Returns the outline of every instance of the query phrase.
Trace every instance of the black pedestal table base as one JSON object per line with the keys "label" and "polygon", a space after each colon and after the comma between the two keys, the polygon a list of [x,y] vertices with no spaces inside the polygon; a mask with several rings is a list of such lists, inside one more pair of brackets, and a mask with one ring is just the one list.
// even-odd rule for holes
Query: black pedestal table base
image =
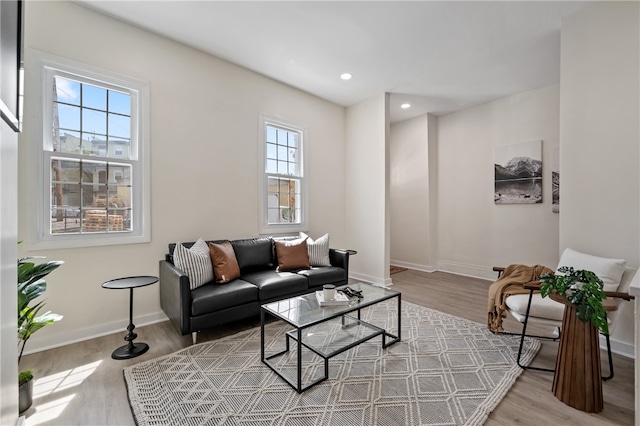
{"label": "black pedestal table base", "polygon": [[124,339],[128,344],[118,348],[112,354],[112,358],[118,360],[133,358],[143,354],[149,350],[149,346],[145,343],[133,343],[138,335],[132,331],[136,328],[133,322],[133,289],[153,284],[158,281],[158,278],[153,276],[137,276],[135,277],[126,277],[108,281],[102,284],[102,288],[115,289],[124,289],[128,288],[130,290],[129,313],[129,324],[127,328],[128,332]]}

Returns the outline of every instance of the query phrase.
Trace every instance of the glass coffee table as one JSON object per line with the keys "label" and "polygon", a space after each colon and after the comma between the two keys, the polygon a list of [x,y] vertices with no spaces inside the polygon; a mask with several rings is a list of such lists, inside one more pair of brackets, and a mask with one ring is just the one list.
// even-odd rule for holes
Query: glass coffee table
{"label": "glass coffee table", "polygon": [[[304,295],[261,305],[261,360],[299,393],[300,393],[327,379],[329,375],[329,359],[366,341],[378,336],[382,336],[382,347],[385,348],[401,340],[401,293],[385,288],[363,283],[353,283],[348,286],[362,292],[362,298],[352,297],[348,305],[330,306],[320,306],[314,292]],[[361,309],[368,307],[393,298],[397,298],[397,336],[377,326],[361,320]],[[285,334],[285,349],[269,355],[265,354],[265,318],[268,313],[294,327]],[[313,352],[324,360],[324,373],[321,377],[312,379],[303,386],[302,379],[302,351],[303,347]],[[290,349],[290,339],[295,342],[296,348],[295,379],[288,377],[272,360],[288,353]]]}

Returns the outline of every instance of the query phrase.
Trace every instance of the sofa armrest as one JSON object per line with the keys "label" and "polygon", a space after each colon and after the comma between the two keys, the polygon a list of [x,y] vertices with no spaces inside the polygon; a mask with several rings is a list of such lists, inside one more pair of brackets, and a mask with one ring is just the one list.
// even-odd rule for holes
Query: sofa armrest
{"label": "sofa armrest", "polygon": [[338,249],[329,249],[329,256],[331,265],[335,267],[339,267],[344,269],[346,274],[346,280],[349,276],[349,256],[357,254],[356,250]]}
{"label": "sofa armrest", "polygon": [[182,271],[166,260],[159,261],[159,276],[161,307],[164,312],[169,318],[174,327],[183,335],[191,333],[190,315],[191,311],[191,294],[189,278]]}

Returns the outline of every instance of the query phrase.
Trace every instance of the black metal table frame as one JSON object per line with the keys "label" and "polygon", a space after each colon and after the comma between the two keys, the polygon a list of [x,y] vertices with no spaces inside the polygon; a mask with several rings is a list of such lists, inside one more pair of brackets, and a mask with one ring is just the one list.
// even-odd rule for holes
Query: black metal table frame
{"label": "black metal table frame", "polygon": [[[318,320],[300,327],[284,318],[266,310],[261,305],[261,361],[299,393],[303,392],[327,379],[329,375],[329,359],[335,356],[377,336],[382,335],[382,347],[386,348],[401,340],[401,292],[396,294],[363,304],[354,305],[351,309],[343,310],[332,316]],[[334,319],[342,317],[342,324],[344,328],[359,324],[372,329],[373,333],[328,354],[324,354],[309,344],[304,343],[302,337],[302,330]],[[361,309],[374,305],[397,297],[398,335],[394,335],[379,327],[361,320]],[[285,349],[265,357],[265,317],[268,313],[296,328],[285,333],[286,339]],[[303,386],[302,381],[302,347],[309,349],[324,360],[324,375]],[[273,358],[285,354],[290,350],[289,338],[297,341],[297,383],[289,378],[269,361]],[[345,317],[352,319],[354,323],[345,325]],[[347,314],[357,311],[357,319]],[[387,336],[392,340],[386,341]]]}

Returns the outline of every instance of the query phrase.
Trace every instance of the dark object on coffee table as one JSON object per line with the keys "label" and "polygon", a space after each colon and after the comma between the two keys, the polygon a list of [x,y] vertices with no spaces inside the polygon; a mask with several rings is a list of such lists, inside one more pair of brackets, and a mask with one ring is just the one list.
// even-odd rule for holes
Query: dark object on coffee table
{"label": "dark object on coffee table", "polygon": [[348,286],[343,287],[337,290],[341,292],[344,294],[349,297],[358,297],[359,299],[363,298],[362,291],[360,290],[355,290]]}

